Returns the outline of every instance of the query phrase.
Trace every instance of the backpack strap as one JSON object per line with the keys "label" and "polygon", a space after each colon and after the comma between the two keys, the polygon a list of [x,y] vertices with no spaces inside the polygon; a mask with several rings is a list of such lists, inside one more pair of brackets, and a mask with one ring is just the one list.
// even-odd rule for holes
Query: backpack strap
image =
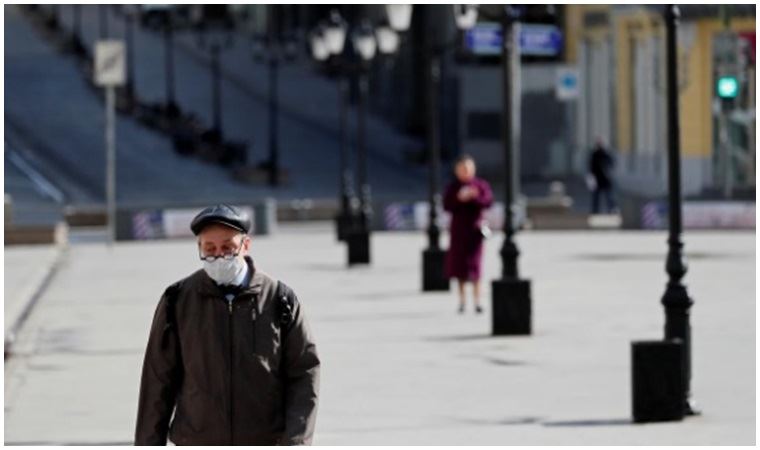
{"label": "backpack strap", "polygon": [[177,331],[176,320],[176,312],[175,314],[176,305],[182,285],[182,280],[171,285],[165,290],[164,295],[166,302],[166,323],[164,329],[164,335],[173,328]]}
{"label": "backpack strap", "polygon": [[298,301],[293,290],[284,283],[278,280],[275,294],[277,303],[279,318],[278,322],[281,328],[287,331],[292,327],[295,321],[295,311],[298,304]]}

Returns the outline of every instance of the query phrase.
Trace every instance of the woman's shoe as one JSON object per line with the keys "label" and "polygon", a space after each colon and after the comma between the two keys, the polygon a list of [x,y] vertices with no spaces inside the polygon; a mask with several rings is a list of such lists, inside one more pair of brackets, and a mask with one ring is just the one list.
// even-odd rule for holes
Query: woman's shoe
{"label": "woman's shoe", "polygon": [[463,314],[465,310],[465,306],[464,305],[460,305],[458,309],[458,313],[461,314]]}
{"label": "woman's shoe", "polygon": [[475,310],[477,314],[481,314],[483,311],[482,307],[479,305],[478,304],[475,308]]}

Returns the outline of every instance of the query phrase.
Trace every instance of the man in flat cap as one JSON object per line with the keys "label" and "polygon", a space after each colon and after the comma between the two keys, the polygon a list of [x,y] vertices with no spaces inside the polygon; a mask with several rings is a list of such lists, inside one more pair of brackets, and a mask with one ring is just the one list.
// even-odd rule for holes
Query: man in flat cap
{"label": "man in flat cap", "polygon": [[203,268],[167,288],[158,304],[152,324],[143,365],[135,438],[136,445],[166,445],[167,437],[176,445],[310,445],[314,431],[318,396],[320,361],[301,305],[291,289],[256,269],[250,255],[250,219],[229,205],[220,204],[205,209],[194,218],[190,227],[198,239],[198,249]]}

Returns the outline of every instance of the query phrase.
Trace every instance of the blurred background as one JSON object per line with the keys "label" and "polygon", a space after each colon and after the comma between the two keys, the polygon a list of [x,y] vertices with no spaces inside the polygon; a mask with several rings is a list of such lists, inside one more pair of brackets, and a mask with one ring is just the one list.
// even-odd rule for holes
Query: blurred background
{"label": "blurred background", "polygon": [[[429,130],[434,123],[440,144],[441,172],[445,182],[451,177],[450,163],[463,152],[475,156],[481,175],[492,183],[499,201],[505,176],[501,136],[502,88],[498,23],[481,14],[472,28],[459,30],[451,6],[416,6],[409,25],[387,54],[379,51],[366,62],[346,43],[341,54],[320,54],[313,41],[337,20],[353,35],[362,25],[379,28],[388,23],[383,5],[32,5],[6,7],[5,193],[11,197],[13,224],[102,224],[106,195],[103,93],[91,83],[94,41],[105,38],[124,40],[127,50],[126,84],[117,89],[116,191],[119,238],[136,238],[132,218],[146,211],[158,222],[165,208],[196,207],[218,200],[249,205],[267,198],[276,199],[276,217],[282,220],[331,219],[340,205],[343,166],[347,167],[349,192],[358,183],[357,170],[364,163],[372,193],[374,229],[421,227],[414,203],[426,201]],[[615,158],[614,177],[620,217],[606,224],[628,228],[662,228],[667,193],[664,28],[659,10],[635,5],[528,5],[520,8],[520,101],[517,105],[519,200],[527,225],[539,228],[587,228],[592,198],[585,181],[591,148],[600,139]],[[687,222],[699,227],[750,227],[746,204],[755,198],[755,7],[745,5],[683,6],[679,38],[683,189]],[[429,49],[440,57],[437,118],[431,121]],[[727,71],[737,81],[737,97],[722,107],[715,81]],[[359,105],[367,104],[366,126],[361,128]],[[369,83],[365,98],[358,87],[363,76]],[[356,156],[365,142],[366,164]]]}

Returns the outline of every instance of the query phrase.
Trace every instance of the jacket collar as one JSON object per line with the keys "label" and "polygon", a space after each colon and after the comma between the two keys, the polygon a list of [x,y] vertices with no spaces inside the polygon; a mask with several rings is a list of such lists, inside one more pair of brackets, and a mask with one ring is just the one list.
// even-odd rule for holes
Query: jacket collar
{"label": "jacket collar", "polygon": [[262,290],[263,280],[261,273],[256,270],[255,265],[253,259],[247,255],[244,257],[248,266],[251,274],[249,284],[246,288],[243,289],[243,292],[249,292],[253,294],[260,294],[261,290]]}

